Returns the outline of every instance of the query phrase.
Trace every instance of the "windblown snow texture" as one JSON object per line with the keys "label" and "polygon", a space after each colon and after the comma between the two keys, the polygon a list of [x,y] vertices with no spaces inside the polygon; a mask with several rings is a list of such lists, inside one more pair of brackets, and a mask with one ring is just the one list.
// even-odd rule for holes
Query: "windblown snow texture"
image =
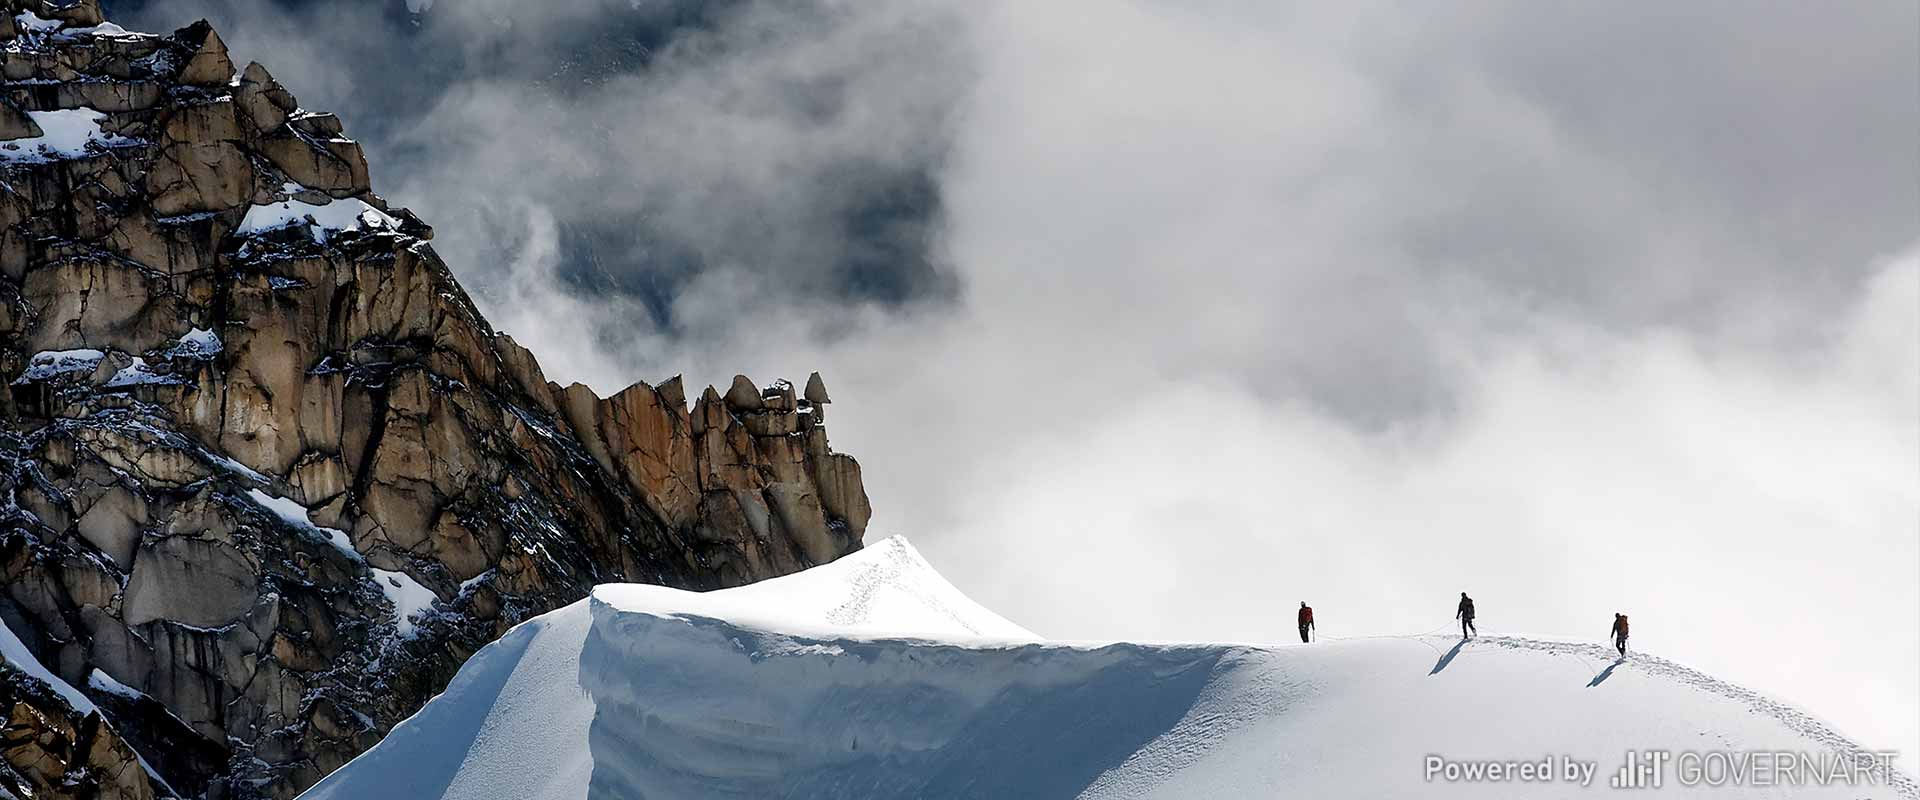
{"label": "windblown snow texture", "polygon": [[[1561,755],[1597,762],[1595,783],[1608,781],[1628,750],[1789,750],[1857,754],[1854,744],[1798,710],[1645,654],[1619,664],[1603,646],[1489,636],[1470,643],[1425,637],[1384,637],[1301,646],[1096,644],[1048,642],[966,599],[896,536],[830,565],[740,588],[702,594],[628,584],[599,587],[590,599],[530,621],[475,656],[442,695],[374,748],[303,795],[308,800],[372,797],[517,798],[1084,797],[1088,798],[1566,796],[1566,784],[1448,784],[1423,780],[1424,757],[1538,760]],[[1893,787],[1793,788],[1794,797],[1915,796],[1912,780],[1895,773]],[[1701,797],[1757,796],[1734,789],[1700,789]]]}

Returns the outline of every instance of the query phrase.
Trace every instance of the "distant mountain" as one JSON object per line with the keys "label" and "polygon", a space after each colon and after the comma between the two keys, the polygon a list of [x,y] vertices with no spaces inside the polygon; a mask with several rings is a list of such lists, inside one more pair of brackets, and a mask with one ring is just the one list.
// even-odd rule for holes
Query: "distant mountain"
{"label": "distant mountain", "polygon": [[827,445],[824,383],[756,385],[745,377],[689,400],[678,378],[597,398],[586,386],[548,383],[533,355],[489,326],[432,247],[429,225],[374,193],[364,154],[336,115],[305,108],[258,63],[236,68],[219,34],[202,22],[163,36],[128,32],[104,19],[92,1],[0,0],[0,379],[0,658],[0,694],[13,709],[0,749],[0,798],[291,797],[373,744],[443,687],[467,657],[523,620],[582,598],[594,584],[629,580],[698,590],[735,586],[831,561],[859,548],[870,512],[858,464]]}
{"label": "distant mountain", "polygon": [[[1603,645],[1498,637],[1380,636],[1299,646],[1061,642],[1044,640],[968,600],[897,536],[829,565],[741,588],[698,594],[651,586],[602,586],[589,599],[525,623],[471,659],[442,695],[371,750],[302,796],[306,800],[345,800],[381,796],[458,800],[622,798],[880,798],[1566,797],[1608,791],[1630,752],[1694,753],[1701,759],[1788,752],[1858,781],[1734,786],[1686,785],[1683,761],[1664,763],[1661,796],[1914,797],[1915,783],[1817,721],[1788,706],[1645,653],[1619,660]],[[1527,772],[1468,781],[1466,771],[1509,762]],[[1587,765],[1570,778],[1566,759]],[[1724,760],[1713,779],[1729,783]],[[1544,761],[1550,776],[1529,778]]]}

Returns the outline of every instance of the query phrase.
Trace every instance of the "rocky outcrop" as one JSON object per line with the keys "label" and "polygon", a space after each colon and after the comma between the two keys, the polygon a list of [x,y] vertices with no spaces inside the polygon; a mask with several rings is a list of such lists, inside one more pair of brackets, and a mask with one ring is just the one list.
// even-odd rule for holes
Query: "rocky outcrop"
{"label": "rocky outcrop", "polygon": [[43,136],[44,132],[30,116],[9,102],[0,99],[0,141],[6,141]]}
{"label": "rocky outcrop", "polygon": [[[34,797],[289,797],[371,745],[442,687],[466,657],[521,620],[580,598],[594,583],[633,580],[701,590],[737,585],[827,562],[858,548],[871,512],[854,459],[830,450],[824,426],[825,388],[816,374],[804,390],[737,377],[724,393],[710,385],[691,403],[679,378],[599,396],[585,386],[549,383],[532,354],[489,326],[433,250],[427,224],[371,192],[366,159],[336,116],[306,109],[258,63],[236,70],[219,35],[203,22],[162,37],[104,26],[92,1],[0,0],[0,77],[0,379],[0,617],[45,668],[95,699],[99,711],[19,699],[0,749],[0,788]],[[39,691],[30,675],[5,671],[17,698]],[[125,769],[132,753],[143,755],[157,777]]]}
{"label": "rocky outcrop", "polygon": [[9,666],[0,666],[0,706],[9,708],[0,723],[0,793],[13,797],[48,798],[52,800],[150,800],[166,790],[144,771],[137,755],[95,709],[75,709],[46,683]]}

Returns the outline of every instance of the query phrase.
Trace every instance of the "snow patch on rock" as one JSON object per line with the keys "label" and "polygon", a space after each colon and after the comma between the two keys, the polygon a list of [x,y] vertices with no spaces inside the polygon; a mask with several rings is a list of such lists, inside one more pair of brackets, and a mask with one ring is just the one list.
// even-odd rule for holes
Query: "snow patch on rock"
{"label": "snow patch on rock", "polygon": [[63,374],[94,370],[105,354],[102,350],[82,348],[56,351],[41,351],[30,358],[27,368],[12,383],[19,384],[45,380]]}
{"label": "snow patch on rock", "polygon": [[41,136],[18,139],[0,144],[0,161],[43,162],[86,156],[94,149],[134,143],[132,139],[104,132],[100,123],[107,116],[102,112],[85,107],[81,108],[26,112],[42,132]]}
{"label": "snow patch on rock", "polygon": [[210,359],[224,349],[223,342],[217,334],[210,330],[196,327],[181,337],[169,351],[171,357],[204,360]]}
{"label": "snow patch on rock", "polygon": [[176,375],[155,372],[142,357],[134,356],[131,364],[117,371],[106,383],[106,388],[121,388],[142,385],[176,385],[186,383],[185,379]]}
{"label": "snow patch on rock", "polygon": [[135,700],[146,697],[144,693],[120,682],[96,667],[88,674],[88,686],[95,690],[129,699]]}
{"label": "snow patch on rock", "polygon": [[245,236],[278,230],[297,224],[306,224],[315,243],[325,244],[333,233],[358,230],[377,229],[396,230],[399,226],[398,220],[358,198],[346,198],[315,205],[296,199],[262,205],[255,205],[248,211],[236,233]]}
{"label": "snow patch on rock", "polygon": [[319,526],[311,521],[308,509],[292,499],[274,496],[256,488],[248,490],[248,496],[261,506],[294,528],[313,534],[327,542],[352,560],[357,562],[365,560],[354,548],[351,539],[343,530]]}
{"label": "snow patch on rock", "polygon": [[370,568],[376,582],[395,608],[395,622],[398,635],[403,638],[413,638],[417,632],[415,617],[431,613],[438,598],[434,592],[403,572]]}
{"label": "snow patch on rock", "polygon": [[58,29],[62,23],[57,20],[50,20],[42,18],[30,11],[24,11],[14,16],[16,27],[20,32],[41,33],[51,32]]}
{"label": "snow patch on rock", "polygon": [[59,32],[56,38],[67,40],[83,37],[96,37],[105,36],[109,37],[136,36],[143,35],[131,32],[119,25],[111,22],[104,22],[97,25],[69,29]]}

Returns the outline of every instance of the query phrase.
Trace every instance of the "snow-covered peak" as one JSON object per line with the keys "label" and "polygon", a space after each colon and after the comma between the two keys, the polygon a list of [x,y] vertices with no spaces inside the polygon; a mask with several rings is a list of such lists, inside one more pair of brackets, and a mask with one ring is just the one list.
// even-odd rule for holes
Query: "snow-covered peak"
{"label": "snow-covered peak", "polygon": [[698,593],[642,584],[610,584],[596,588],[592,599],[620,610],[679,618],[700,617],[725,620],[741,628],[829,638],[913,638],[960,642],[972,640],[1038,641],[1040,637],[971,600],[940,575],[903,536],[892,536],[833,562],[796,573],[725,591]]}

